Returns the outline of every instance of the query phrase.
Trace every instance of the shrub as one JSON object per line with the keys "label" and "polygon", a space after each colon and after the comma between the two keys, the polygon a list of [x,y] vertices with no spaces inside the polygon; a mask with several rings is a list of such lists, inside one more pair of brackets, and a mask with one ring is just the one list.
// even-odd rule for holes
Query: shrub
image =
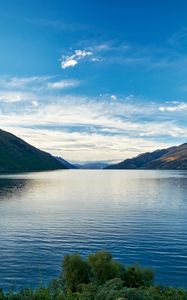
{"label": "shrub", "polygon": [[71,255],[66,255],[64,258],[62,266],[62,280],[65,285],[66,288],[71,290],[73,292],[77,291],[80,284],[87,283],[89,282],[89,267],[87,262],[83,260],[79,254],[73,254]]}
{"label": "shrub", "polygon": [[66,255],[63,260],[61,276],[51,281],[47,287],[40,286],[36,289],[24,289],[18,292],[11,291],[5,294],[0,288],[0,300],[187,300],[187,293],[185,290],[168,287],[157,286],[153,285],[154,275],[151,269],[141,268],[137,265],[125,267],[112,259],[112,255],[109,253],[104,251],[100,251],[94,254],[90,254],[87,260],[82,258],[79,254]]}
{"label": "shrub", "polygon": [[120,277],[122,276],[124,269],[124,267],[119,263],[114,261],[111,254],[105,251],[98,251],[98,252],[94,254],[90,254],[88,258],[88,263],[90,267],[92,279],[93,281],[99,283],[97,284],[102,284],[106,282],[107,280]]}
{"label": "shrub", "polygon": [[154,280],[154,274],[152,270],[150,269],[144,268],[146,269],[141,268],[137,265],[133,265],[135,266],[130,266],[126,269],[124,277],[124,282],[125,286],[135,288],[144,287],[152,285]]}

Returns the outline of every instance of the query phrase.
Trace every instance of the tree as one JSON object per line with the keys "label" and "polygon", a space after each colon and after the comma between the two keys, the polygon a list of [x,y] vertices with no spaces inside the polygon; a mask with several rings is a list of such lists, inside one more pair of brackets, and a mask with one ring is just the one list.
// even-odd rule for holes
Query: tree
{"label": "tree", "polygon": [[150,269],[144,268],[146,269],[141,268],[137,265],[133,265],[135,266],[129,266],[126,270],[125,274],[124,279],[125,286],[133,288],[136,288],[149,286],[154,283],[153,282],[154,278],[154,274],[152,270]]}
{"label": "tree", "polygon": [[83,260],[79,254],[74,254],[70,255],[66,255],[64,258],[62,266],[62,276],[63,284],[64,282],[66,288],[71,290],[73,292],[77,291],[79,285],[83,283],[88,283],[89,281],[89,268],[88,263],[84,260]]}
{"label": "tree", "polygon": [[120,278],[122,273],[124,270],[124,268],[120,263],[116,262],[112,259],[112,255],[108,252],[104,251],[98,251],[98,252],[94,254],[90,254],[88,258],[88,263],[90,267],[92,279],[99,284],[104,284],[107,280],[115,278]]}

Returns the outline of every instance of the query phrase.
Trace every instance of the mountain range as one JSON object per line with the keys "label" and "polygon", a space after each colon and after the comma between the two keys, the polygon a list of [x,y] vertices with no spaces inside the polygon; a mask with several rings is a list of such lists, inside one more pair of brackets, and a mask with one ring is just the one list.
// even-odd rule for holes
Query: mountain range
{"label": "mountain range", "polygon": [[60,157],[55,157],[48,153],[40,150],[14,135],[0,129],[0,173],[11,172],[21,172],[40,171],[62,169],[171,169],[187,170],[187,142],[181,145],[142,154],[130,159],[126,159],[120,163],[109,165],[105,162],[94,162],[82,164],[72,164]]}
{"label": "mountain range", "polygon": [[184,143],[183,145],[171,147],[166,149],[158,150],[151,152],[141,154],[133,158],[129,159],[127,159],[119,163],[107,166],[106,169],[171,169],[187,170],[187,143]]}
{"label": "mountain range", "polygon": [[89,162],[82,164],[76,164],[77,168],[80,169],[93,169],[91,170],[98,169],[102,169],[106,168],[109,164],[105,162],[99,162],[95,161],[97,162]]}

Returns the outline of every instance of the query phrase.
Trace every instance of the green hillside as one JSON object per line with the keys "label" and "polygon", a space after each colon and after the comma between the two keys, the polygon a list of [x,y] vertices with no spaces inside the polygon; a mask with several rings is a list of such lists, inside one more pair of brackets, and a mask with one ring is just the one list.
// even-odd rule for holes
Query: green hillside
{"label": "green hillside", "polygon": [[63,169],[68,168],[58,161],[51,155],[32,146],[27,143],[21,139],[10,133],[2,130],[0,130],[0,173],[10,172],[27,171],[39,171],[48,170]]}

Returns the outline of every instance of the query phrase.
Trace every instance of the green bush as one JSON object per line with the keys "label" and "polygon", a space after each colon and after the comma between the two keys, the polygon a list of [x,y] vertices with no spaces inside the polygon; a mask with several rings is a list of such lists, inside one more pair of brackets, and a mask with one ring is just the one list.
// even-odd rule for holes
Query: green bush
{"label": "green bush", "polygon": [[2,289],[0,289],[0,300],[4,300],[4,294]]}
{"label": "green bush", "polygon": [[62,281],[67,289],[71,290],[73,292],[77,291],[80,284],[87,283],[89,282],[89,266],[87,262],[83,260],[79,254],[74,254],[70,255],[66,255],[64,258],[62,265],[62,276],[61,274]]}
{"label": "green bush", "polygon": [[99,284],[103,284],[104,283],[108,280],[115,278],[121,278],[125,269],[124,269],[123,265],[117,262],[116,262],[112,259],[112,255],[108,252],[104,251],[98,251],[98,252],[94,254],[90,254],[88,257],[88,263],[90,267],[91,273],[91,279],[97,283]]}
{"label": "green bush", "polygon": [[126,269],[124,279],[125,286],[134,288],[143,287],[149,286],[153,284],[154,278],[154,274],[152,270],[150,269],[144,268],[146,269],[141,268],[137,265],[133,265],[135,266],[130,266]]}

